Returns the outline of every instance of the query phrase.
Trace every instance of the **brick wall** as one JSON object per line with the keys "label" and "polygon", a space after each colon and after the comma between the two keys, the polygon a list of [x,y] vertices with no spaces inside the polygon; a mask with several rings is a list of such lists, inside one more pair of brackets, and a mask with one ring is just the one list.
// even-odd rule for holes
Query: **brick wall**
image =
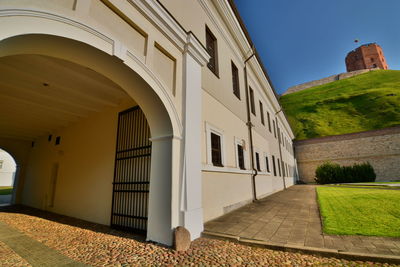
{"label": "brick wall", "polygon": [[300,91],[312,87],[325,84],[339,80],[340,80],[356,76],[363,73],[368,72],[376,69],[362,69],[364,70],[359,70],[350,72],[342,73],[334,75],[318,80],[316,80],[298,85],[291,87],[285,92],[281,95],[284,95]]}
{"label": "brick wall", "polygon": [[378,130],[349,134],[295,141],[296,156],[298,165],[300,180],[307,182],[314,182],[315,173],[315,169],[321,164],[326,161],[334,162],[343,165],[351,165],[355,163],[370,162],[374,169],[377,175],[377,180],[389,180],[400,179],[400,126]]}
{"label": "brick wall", "polygon": [[376,43],[369,44],[363,45],[348,53],[345,59],[346,64],[346,68],[348,72],[362,69],[375,68],[384,69],[388,69],[388,66],[384,56],[382,48]]}

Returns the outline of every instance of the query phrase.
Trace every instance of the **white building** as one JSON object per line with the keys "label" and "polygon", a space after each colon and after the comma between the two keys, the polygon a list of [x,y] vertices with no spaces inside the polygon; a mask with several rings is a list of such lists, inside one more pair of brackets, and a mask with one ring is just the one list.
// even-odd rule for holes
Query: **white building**
{"label": "white building", "polygon": [[184,225],[190,232],[192,239],[199,237],[205,222],[250,202],[293,184],[296,165],[292,149],[293,133],[283,113],[268,77],[256,55],[252,56],[252,44],[231,1],[225,0],[15,0],[2,0],[0,6],[0,147],[12,154],[18,165],[14,202],[118,228],[145,232],[149,240],[171,245],[173,228]]}
{"label": "white building", "polygon": [[14,176],[16,169],[16,165],[14,160],[10,154],[9,154],[5,151],[1,149],[0,150],[0,187],[5,186],[13,186],[14,182]]}

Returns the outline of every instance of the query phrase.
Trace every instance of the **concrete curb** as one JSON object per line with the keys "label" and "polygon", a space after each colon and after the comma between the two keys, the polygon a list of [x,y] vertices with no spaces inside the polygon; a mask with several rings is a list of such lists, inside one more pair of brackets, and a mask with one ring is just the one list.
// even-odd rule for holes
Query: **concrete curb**
{"label": "concrete curb", "polygon": [[390,255],[370,254],[349,252],[347,251],[342,251],[335,249],[320,248],[303,246],[294,245],[279,243],[270,242],[259,240],[244,238],[237,236],[211,232],[207,231],[202,232],[202,237],[217,239],[227,240],[244,245],[253,246],[288,252],[298,252],[320,256],[328,257],[332,257],[349,260],[364,261],[368,261],[385,263],[396,264],[400,264],[400,256]]}

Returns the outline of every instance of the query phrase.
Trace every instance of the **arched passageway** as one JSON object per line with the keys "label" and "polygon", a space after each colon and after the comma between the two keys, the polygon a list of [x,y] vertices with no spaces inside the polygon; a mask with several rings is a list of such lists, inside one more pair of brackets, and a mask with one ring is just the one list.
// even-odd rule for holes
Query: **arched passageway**
{"label": "arched passageway", "polygon": [[15,177],[17,166],[15,161],[11,154],[10,154],[6,151],[0,148],[0,206],[10,204],[12,200],[12,195]]}
{"label": "arched passageway", "polygon": [[[0,42],[0,67],[1,71],[0,108],[3,115],[0,124],[0,143],[13,147],[15,143],[24,148],[25,160],[23,164],[23,171],[18,179],[15,202],[103,224],[110,224],[112,215],[117,218],[117,226],[133,226],[147,231],[147,238],[154,241],[170,244],[172,240],[171,197],[174,161],[180,161],[179,155],[173,157],[173,137],[179,134],[179,122],[174,119],[173,114],[174,107],[165,105],[165,96],[160,88],[154,88],[136,72],[117,59],[90,45],[66,38],[47,35],[28,34],[8,38]],[[145,116],[150,132],[146,139],[152,144],[148,149],[151,153],[151,163],[146,167],[141,163],[125,167],[125,171],[136,172],[136,176],[148,176],[150,183],[148,190],[148,200],[127,196],[112,200],[117,193],[132,194],[128,188],[134,188],[138,191],[145,191],[132,186],[142,181],[128,179],[127,173],[121,180],[126,184],[122,188],[115,185],[118,168],[113,166],[118,162],[116,152],[118,114],[134,106],[139,106]],[[135,129],[142,126],[134,120],[130,120],[121,127]],[[133,130],[128,139],[141,138]],[[148,213],[134,213],[138,209],[147,209]],[[128,223],[140,219],[140,227],[135,223]],[[123,198],[127,204],[121,208]],[[138,152],[137,148],[128,148]]]}

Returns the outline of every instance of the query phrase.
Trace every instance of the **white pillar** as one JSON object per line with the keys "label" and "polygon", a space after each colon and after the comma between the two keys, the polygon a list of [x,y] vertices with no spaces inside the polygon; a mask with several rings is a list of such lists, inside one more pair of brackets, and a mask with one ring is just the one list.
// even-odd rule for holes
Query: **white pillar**
{"label": "white pillar", "polygon": [[[201,75],[201,69],[208,59],[208,54],[199,48],[200,44],[189,32],[183,58],[183,74],[184,128],[184,151],[183,176],[182,183],[183,181],[181,200],[182,200],[181,207],[183,215],[183,225],[191,234],[192,240],[198,238],[203,230],[202,188],[201,159],[201,126],[202,98]],[[197,51],[203,51],[202,55]]]}
{"label": "white pillar", "polygon": [[150,190],[148,210],[147,241],[149,240],[168,245],[172,245],[173,238],[171,220],[171,216],[172,212],[171,207],[171,195],[172,173],[172,136],[167,136],[163,137],[157,137],[151,138],[152,144],[151,169],[150,174]]}

